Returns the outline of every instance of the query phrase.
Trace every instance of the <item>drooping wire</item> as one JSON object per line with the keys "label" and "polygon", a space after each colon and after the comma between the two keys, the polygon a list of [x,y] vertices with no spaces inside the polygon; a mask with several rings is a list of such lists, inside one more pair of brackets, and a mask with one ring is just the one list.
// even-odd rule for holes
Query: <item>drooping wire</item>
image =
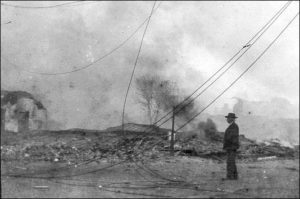
{"label": "drooping wire", "polygon": [[[202,84],[191,94],[182,101],[175,106],[175,112],[178,112],[187,106],[191,103],[213,84],[215,82],[228,70],[249,50],[258,40],[270,27],[281,15],[288,7],[292,2],[293,1],[288,1],[290,2],[285,3],[272,17],[247,43],[235,54],[220,68]],[[215,80],[210,84],[199,94],[196,97],[186,104],[183,104],[188,100],[199,90],[217,74],[226,66],[245,48],[247,49],[220,75],[218,76],[216,80]],[[170,111],[158,120],[152,124],[154,125],[158,124],[158,123],[169,115],[174,111],[170,109]],[[172,118],[172,117],[167,118],[162,124],[158,125],[158,127],[162,126],[164,124]],[[253,39],[255,41],[252,43]],[[262,33],[261,34],[261,35],[258,34]],[[259,36],[258,37],[258,38],[255,37]],[[149,130],[152,131],[152,129]]]}
{"label": "drooping wire", "polygon": [[[98,186],[90,184],[84,184],[66,183],[61,181],[50,179],[49,181],[59,184],[68,185],[74,187],[84,187],[97,188],[100,190],[119,193],[137,195],[149,196],[156,197],[172,197],[167,195],[148,194],[137,192],[128,192],[117,190],[111,190],[107,188],[122,189],[131,189],[135,190],[148,189],[160,188],[167,189],[186,189],[201,192],[205,191],[206,192],[212,192],[219,193],[228,194],[233,193],[225,190],[221,190],[215,189],[216,190],[202,188],[198,186],[194,187],[198,184],[189,183],[177,184],[171,183],[173,184],[165,183],[157,183],[157,181],[152,181],[148,180],[144,181],[149,183],[155,183],[152,185],[143,185],[139,184],[139,186],[132,187],[127,187],[123,186],[123,187],[107,184],[103,184],[100,186]],[[235,193],[242,196],[249,196],[249,194],[239,193]],[[121,183],[112,183],[115,184],[123,184]]]}
{"label": "drooping wire", "polygon": [[[119,188],[117,187],[112,187],[114,186],[109,187],[105,186],[101,186],[101,188],[99,188],[99,186],[86,184],[80,185],[73,183],[68,183],[55,180],[49,180],[51,181],[58,184],[68,185],[74,187],[85,187],[98,188],[100,190],[111,192],[113,192],[121,194],[128,194],[132,195],[147,196],[163,198],[168,197],[166,198],[171,198],[171,196],[164,195],[152,194],[140,193],[136,192],[132,192],[116,190],[111,190],[107,188]],[[125,188],[127,187],[123,187],[121,188]]]}
{"label": "drooping wire", "polygon": [[[101,168],[90,171],[87,171],[80,173],[69,175],[63,175],[52,177],[54,176],[32,176],[32,174],[25,173],[19,174],[2,174],[2,176],[11,177],[19,177],[23,178],[38,179],[51,179],[56,178],[54,179],[62,178],[66,178],[78,176],[94,173],[111,168],[118,165],[125,163],[127,161],[121,161],[116,163],[115,163]],[[44,173],[50,173],[48,172],[50,171],[46,172]]]}
{"label": "drooping wire", "polygon": [[[194,101],[210,87],[220,78],[241,58],[247,51],[251,49],[251,48],[263,35],[273,24],[281,15],[287,8],[290,4],[292,2],[288,2],[284,7],[275,18],[271,18],[273,19],[268,25],[263,27],[264,28],[265,28],[259,36],[250,44],[250,42],[247,43],[241,50],[247,46],[247,49],[232,63],[211,83],[202,91],[187,103],[182,105],[181,107],[177,106],[177,111],[175,108],[175,113],[180,111],[182,109],[190,104]],[[165,123],[173,117],[170,116],[167,120],[160,125],[159,126],[163,125]],[[254,37],[250,40],[251,41],[252,41]],[[258,34],[255,35],[255,36],[256,37]],[[261,32],[261,31],[262,30],[258,31]],[[206,80],[205,84],[207,82]],[[195,93],[194,91],[193,95]],[[192,95],[188,96],[191,97],[191,96]],[[203,83],[201,86],[202,87]],[[186,101],[185,99],[184,101]],[[182,104],[181,102],[180,104]]]}
{"label": "drooping wire", "polygon": [[[82,5],[83,2],[84,4],[88,3],[92,3],[95,1],[90,2],[82,1],[76,1],[72,2],[68,2],[60,4],[53,5],[47,6],[30,6],[14,5],[1,2],[1,5],[4,6],[17,8],[26,9],[45,9],[61,7],[73,6],[78,5]],[[79,4],[80,2],[81,4]]]}
{"label": "drooping wire", "polygon": [[[276,41],[288,27],[294,20],[299,14],[298,12],[294,17],[284,28],[278,35],[269,45],[258,57],[241,75],[233,82],[220,94],[209,104],[203,109],[198,113],[190,119],[184,124],[178,128],[175,132],[177,132],[189,123],[199,115],[211,105],[220,97],[232,86],[256,63],[265,53]],[[253,44],[262,36],[261,34],[254,42]],[[264,33],[270,26],[265,30],[264,30],[262,34],[264,34]],[[144,153],[142,152],[146,150],[145,149],[141,152],[142,153]],[[271,26],[274,22],[270,24]],[[276,20],[278,17],[275,19]],[[157,144],[156,142],[155,145]],[[161,142],[160,140],[159,142]]]}
{"label": "drooping wire", "polygon": [[[243,49],[247,48],[247,50],[240,56],[238,58],[234,63],[229,66],[229,69],[237,60],[238,62],[239,58],[252,47],[253,43],[250,43],[263,31],[262,35],[278,18],[287,8],[292,2],[291,0],[284,5],[280,9],[261,29],[234,55],[220,68],[202,84],[191,94],[187,97],[181,102],[176,105],[174,111],[177,112],[179,111],[191,103],[193,100],[187,104],[183,104],[188,100],[199,90],[208,82],[219,72],[233,60]],[[155,125],[173,112],[173,110],[171,110],[161,118],[154,123],[154,125]],[[258,40],[257,38],[254,43]],[[259,38],[262,36],[260,35],[258,38]],[[170,116],[170,118],[168,120],[172,118]],[[267,28],[267,29],[264,28],[268,27]],[[165,123],[164,121],[163,125]]]}
{"label": "drooping wire", "polygon": [[203,109],[198,113],[190,119],[184,124],[178,128],[175,132],[177,132],[189,123],[199,115],[211,105],[220,97],[229,89],[253,66],[269,49],[278,39],[286,30],[290,25],[296,18],[299,14],[299,11],[289,22],[281,31],[276,37],[255,60],[255,61],[250,64],[243,73],[242,73],[222,92],[212,101]]}
{"label": "drooping wire", "polygon": [[123,102],[122,117],[122,129],[124,135],[124,119],[126,104],[129,91],[132,81],[137,64],[141,50],[143,43],[144,38],[150,21],[151,17],[153,13],[154,8],[156,4],[156,0],[153,4],[150,15],[147,22],[142,38],[140,44],[138,51],[137,56],[135,60],[134,66],[132,71],[130,79],[125,96],[124,103]]}
{"label": "drooping wire", "polygon": [[[277,12],[275,14],[255,35],[251,38],[241,50],[237,53],[224,65],[216,72],[212,75],[214,76],[231,61],[238,55],[244,47],[248,45],[247,49],[241,56],[240,55],[234,63],[239,59],[240,59],[243,54],[244,54],[251,48],[253,44],[257,42],[260,37],[266,32],[266,30],[270,28],[270,27],[279,17],[287,8],[292,2],[290,2],[292,1],[288,2],[280,8],[281,9]],[[137,137],[142,137],[148,134],[145,133],[153,132],[152,131],[156,129],[154,129],[151,127],[150,127],[144,131],[145,134],[136,136]],[[153,124],[154,125],[155,125],[167,116],[169,114],[173,112],[171,111],[168,113]],[[210,79],[206,81],[206,82],[196,89],[196,91],[191,94],[188,98],[189,98],[201,88],[205,83],[209,81],[212,77]],[[158,127],[160,127],[172,118],[173,117],[168,117],[164,122],[157,126]],[[226,72],[233,64],[231,64],[228,69],[219,76],[218,78]],[[256,38],[255,41],[249,46],[248,46],[251,43],[254,38]],[[204,92],[202,92],[196,97],[198,97]],[[184,108],[184,106],[183,106],[179,108]],[[177,105],[177,109],[179,106],[180,105]],[[212,85],[211,83],[208,87]],[[176,111],[179,112],[177,111],[182,110],[180,109]],[[261,33],[259,36],[258,35],[259,33]],[[213,82],[214,83],[216,80]],[[257,37],[258,36],[258,38],[255,37]]]}
{"label": "drooping wire", "polygon": [[[42,75],[52,76],[55,75],[63,75],[72,73],[80,71],[88,68],[92,66],[96,63],[99,62],[105,58],[112,54],[123,46],[140,30],[144,24],[148,21],[149,17],[147,17],[137,28],[137,29],[132,32],[126,39],[114,48],[112,49],[107,53],[100,57],[94,61],[86,65],[78,67],[76,67],[76,69],[64,72],[57,72],[53,73],[41,72],[27,70],[23,69],[19,66],[13,63],[1,53],[1,58],[2,58],[8,62],[10,64],[14,66],[17,70],[21,70],[21,71],[33,74]],[[161,1],[155,9],[154,9],[153,13],[157,11],[157,10],[160,6],[162,2]],[[74,68],[74,67],[75,66],[71,67]]]}
{"label": "drooping wire", "polygon": [[[212,104],[222,95],[236,82],[254,65],[265,53],[276,41],[288,27],[295,19],[299,14],[298,12],[294,17],[287,25],[269,45],[259,56],[242,74],[233,82],[232,82],[230,86],[229,86],[220,94],[208,105],[187,122],[183,125],[178,128],[175,132],[177,132],[185,126],[199,115]],[[151,146],[149,148],[153,147],[154,146],[163,141],[161,139],[160,141],[155,143]],[[141,151],[139,152],[142,153],[146,150],[145,149]]]}
{"label": "drooping wire", "polygon": [[[84,175],[84,174],[91,173],[91,172],[86,172],[84,173],[83,173],[76,175],[75,176]],[[106,168],[101,168],[103,169],[97,169],[99,170],[91,171],[94,172],[96,172],[100,170],[104,169]],[[74,176],[73,174],[72,176],[61,176],[64,177],[70,177]],[[158,143],[154,143],[153,146],[157,144]],[[175,130],[177,131],[180,129]],[[143,149],[142,153],[144,151]],[[22,176],[22,177],[26,177],[24,176]],[[165,137],[167,137],[166,135]],[[117,165],[116,163],[115,165]],[[160,140],[160,142],[161,142],[161,141]],[[125,161],[124,160],[124,162],[125,162]],[[30,177],[30,176],[29,175],[29,177]],[[32,177],[33,177],[33,176],[32,175]],[[37,178],[38,178],[38,177],[37,176]],[[20,177],[21,177],[21,176],[20,176]]]}

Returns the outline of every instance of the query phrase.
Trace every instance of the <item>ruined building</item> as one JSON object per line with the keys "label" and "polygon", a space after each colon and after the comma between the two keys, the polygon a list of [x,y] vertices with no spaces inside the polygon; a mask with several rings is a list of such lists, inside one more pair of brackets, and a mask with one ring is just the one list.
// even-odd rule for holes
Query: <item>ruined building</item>
{"label": "ruined building", "polygon": [[1,130],[5,130],[15,132],[25,132],[30,130],[47,129],[47,111],[43,104],[35,99],[31,94],[23,91],[9,91],[1,90]]}

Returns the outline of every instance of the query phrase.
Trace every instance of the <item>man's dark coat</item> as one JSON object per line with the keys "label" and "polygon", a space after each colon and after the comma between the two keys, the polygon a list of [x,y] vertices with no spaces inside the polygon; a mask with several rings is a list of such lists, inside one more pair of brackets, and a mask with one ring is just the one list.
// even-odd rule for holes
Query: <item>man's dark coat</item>
{"label": "man's dark coat", "polygon": [[226,129],[223,142],[223,149],[226,150],[237,150],[239,147],[239,129],[238,125],[234,122],[232,124],[231,123],[227,129]]}

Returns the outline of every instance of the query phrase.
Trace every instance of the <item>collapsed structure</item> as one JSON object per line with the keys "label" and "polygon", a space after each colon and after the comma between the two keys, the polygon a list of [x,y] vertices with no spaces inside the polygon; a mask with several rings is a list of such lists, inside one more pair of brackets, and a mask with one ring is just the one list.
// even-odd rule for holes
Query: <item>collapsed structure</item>
{"label": "collapsed structure", "polygon": [[47,125],[47,111],[43,104],[39,101],[34,98],[30,93],[22,91],[11,91],[1,90],[1,130],[16,132],[25,132],[31,130],[46,129]]}

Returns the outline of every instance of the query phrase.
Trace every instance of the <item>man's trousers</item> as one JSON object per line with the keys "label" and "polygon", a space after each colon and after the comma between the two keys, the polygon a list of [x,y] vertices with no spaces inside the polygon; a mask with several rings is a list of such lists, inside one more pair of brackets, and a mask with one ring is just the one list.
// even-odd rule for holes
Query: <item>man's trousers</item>
{"label": "man's trousers", "polygon": [[227,178],[230,179],[237,179],[238,177],[237,169],[235,160],[237,152],[236,150],[227,150]]}

